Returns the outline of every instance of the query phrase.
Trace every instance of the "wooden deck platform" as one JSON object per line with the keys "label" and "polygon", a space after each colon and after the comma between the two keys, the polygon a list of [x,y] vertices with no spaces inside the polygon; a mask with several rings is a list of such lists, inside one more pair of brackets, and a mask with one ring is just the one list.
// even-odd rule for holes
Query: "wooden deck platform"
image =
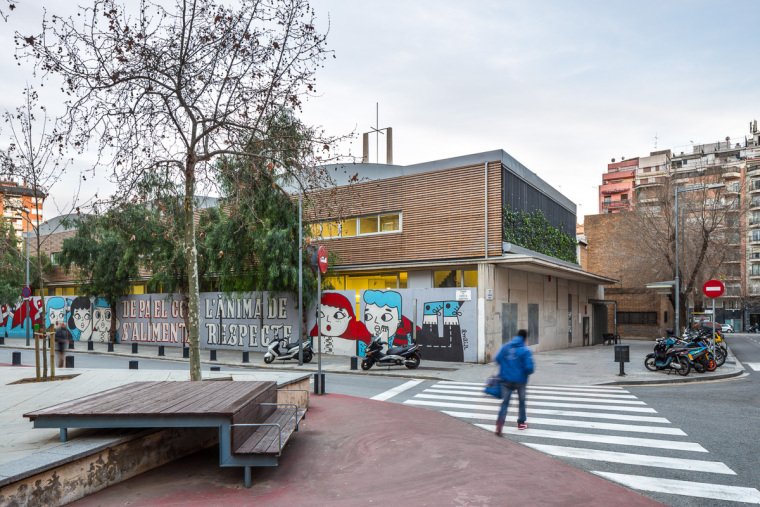
{"label": "wooden deck platform", "polygon": [[62,441],[67,441],[67,428],[160,428],[219,427],[220,466],[246,466],[246,486],[250,488],[250,466],[276,466],[281,451],[305,414],[305,410],[294,404],[277,403],[277,386],[275,382],[250,381],[244,382],[208,382],[169,381],[165,382],[137,382],[80,398],[25,414],[34,424],[34,428],[60,428]]}

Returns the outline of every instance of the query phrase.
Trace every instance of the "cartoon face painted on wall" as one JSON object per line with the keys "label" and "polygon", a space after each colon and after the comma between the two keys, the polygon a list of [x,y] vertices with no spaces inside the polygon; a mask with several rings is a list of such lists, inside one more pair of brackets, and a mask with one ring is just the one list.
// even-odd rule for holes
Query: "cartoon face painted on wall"
{"label": "cartoon face painted on wall", "polygon": [[401,297],[399,293],[391,291],[385,291],[368,290],[364,292],[365,309],[364,312],[364,324],[372,335],[381,337],[381,339],[388,340],[395,335],[402,323],[401,318]]}
{"label": "cartoon face painted on wall", "polygon": [[65,323],[67,320],[67,305],[65,299],[61,297],[52,297],[47,302],[46,328],[56,324],[57,322],[61,322]]}
{"label": "cartoon face painted on wall", "polygon": [[69,315],[68,326],[75,340],[90,340],[92,336],[92,320],[91,303],[89,297],[77,297],[71,305]]}
{"label": "cartoon face painted on wall", "polygon": [[[97,298],[92,313],[92,340],[95,341],[108,342],[112,316],[111,308],[103,298]],[[120,327],[120,322],[118,318],[116,318],[114,323],[116,331],[116,341],[119,341],[119,336],[118,331]]]}

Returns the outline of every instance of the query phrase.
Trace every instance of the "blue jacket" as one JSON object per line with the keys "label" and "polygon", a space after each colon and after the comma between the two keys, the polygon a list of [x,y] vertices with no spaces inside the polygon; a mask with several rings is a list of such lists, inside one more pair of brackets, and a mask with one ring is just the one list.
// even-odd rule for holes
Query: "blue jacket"
{"label": "blue jacket", "polygon": [[500,366],[500,376],[503,381],[518,383],[527,383],[528,376],[534,372],[534,366],[530,350],[525,346],[523,338],[518,335],[509,342],[504,344],[494,359]]}

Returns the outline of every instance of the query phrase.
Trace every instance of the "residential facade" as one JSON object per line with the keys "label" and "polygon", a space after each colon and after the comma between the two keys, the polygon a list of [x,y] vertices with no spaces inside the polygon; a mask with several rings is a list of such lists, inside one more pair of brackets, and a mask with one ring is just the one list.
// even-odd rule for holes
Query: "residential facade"
{"label": "residential facade", "polygon": [[0,202],[2,202],[2,211],[4,220],[12,225],[16,233],[19,238],[37,224],[43,222],[43,204],[46,196],[42,191],[31,188],[24,184],[20,184],[12,180],[0,180]]}
{"label": "residential facade", "polygon": [[615,213],[632,209],[632,191],[638,168],[638,158],[616,162],[613,158],[611,163],[607,165],[607,172],[602,175],[602,185],[599,186],[599,213]]}

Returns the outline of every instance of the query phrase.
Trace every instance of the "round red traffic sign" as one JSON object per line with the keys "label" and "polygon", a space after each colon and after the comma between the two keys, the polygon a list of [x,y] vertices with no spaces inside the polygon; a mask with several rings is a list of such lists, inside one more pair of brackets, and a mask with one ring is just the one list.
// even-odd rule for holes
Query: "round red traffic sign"
{"label": "round red traffic sign", "polygon": [[24,287],[22,290],[22,296],[23,298],[27,298],[31,296],[31,291],[30,287]]}
{"label": "round red traffic sign", "polygon": [[320,271],[324,274],[327,270],[328,266],[328,256],[326,248],[324,246],[320,246],[318,250],[318,263]]}
{"label": "round red traffic sign", "polygon": [[706,296],[710,298],[714,298],[718,297],[722,295],[725,289],[723,283],[718,280],[708,280],[703,286],[703,292]]}

